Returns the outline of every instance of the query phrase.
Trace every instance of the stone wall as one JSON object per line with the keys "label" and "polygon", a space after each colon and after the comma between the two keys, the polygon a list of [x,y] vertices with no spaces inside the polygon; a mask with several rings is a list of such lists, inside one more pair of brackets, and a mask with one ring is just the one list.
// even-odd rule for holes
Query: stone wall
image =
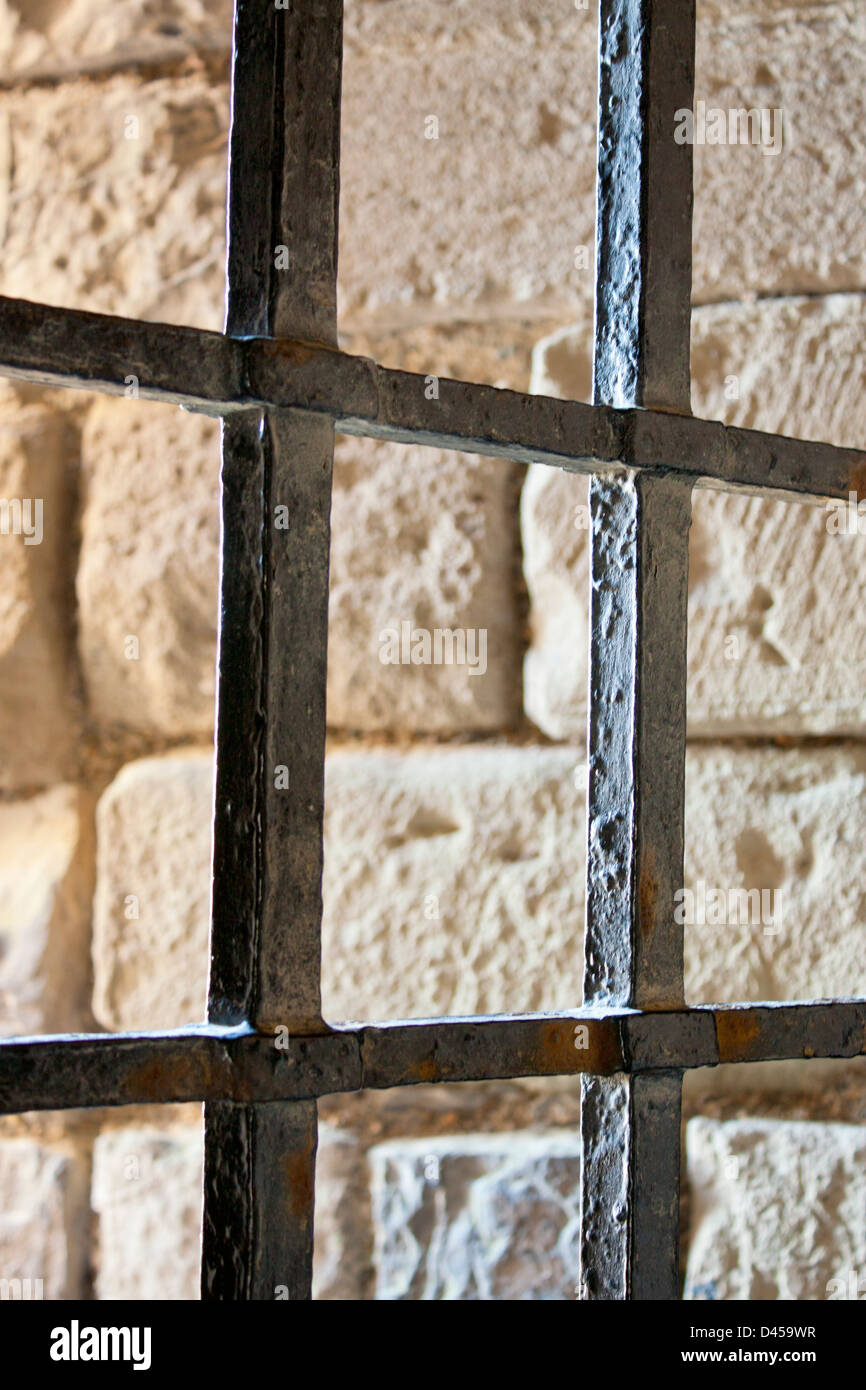
{"label": "stone wall", "polygon": [[[566,474],[437,451],[340,439],[335,463],[326,787],[324,1006],[331,1020],[563,1008],[579,1004],[582,974],[587,626],[586,484]],[[0,1029],[3,1034],[179,1026],[204,1015],[218,560],[218,425],[172,408],[0,382],[0,497],[42,500],[40,533],[0,535]],[[596,10],[564,0],[346,0],[340,301],[341,343],[393,366],[587,400],[590,385]],[[863,821],[866,810],[866,631],[860,610],[866,539],[833,531],[823,507],[697,492],[691,542],[686,881],[697,905],[714,889],[765,893],[758,921],[730,926],[697,907],[686,928],[688,997],[695,1002],[866,993]],[[0,0],[0,294],[212,328],[221,327],[230,8],[224,0]],[[866,434],[863,60],[866,4],[851,0],[700,2],[697,96],[712,106],[784,110],[784,144],[776,156],[746,145],[697,147],[693,343],[694,412],[748,426],[862,447]],[[315,1290],[322,1299],[561,1299],[575,1296],[580,1107],[574,1083],[557,1079],[330,1098],[321,1104]],[[803,1061],[700,1073],[687,1078],[683,1236],[688,1298],[842,1298],[866,1294],[865,1068]],[[200,1110],[184,1106],[22,1117],[0,1121],[0,1279],[42,1279],[45,1298],[195,1298],[201,1174]],[[465,635],[464,665],[389,663],[383,633],[406,626]]]}

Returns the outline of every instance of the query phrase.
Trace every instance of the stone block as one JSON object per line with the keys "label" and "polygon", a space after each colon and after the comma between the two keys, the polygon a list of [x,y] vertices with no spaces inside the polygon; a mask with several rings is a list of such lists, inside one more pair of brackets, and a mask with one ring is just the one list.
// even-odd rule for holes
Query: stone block
{"label": "stone block", "polygon": [[684,1297],[688,1300],[836,1301],[866,1298],[866,1242],[864,1238],[866,1127],[855,1125],[747,1119],[721,1121],[699,1116],[687,1126],[687,1165],[692,1197],[690,1244]]}
{"label": "stone block", "polygon": [[228,0],[148,0],[142,5],[123,0],[113,5],[105,0],[2,0],[0,7],[0,71],[8,78],[15,74],[70,74],[79,71],[98,73],[117,67],[176,60],[198,49],[228,48],[231,34],[231,5]]}
{"label": "stone block", "polygon": [[[228,88],[194,65],[190,73],[143,82],[134,74],[117,74],[99,82],[81,81],[0,93],[0,226],[4,249],[0,293],[56,305],[220,330],[224,311],[224,245]],[[140,18],[140,7],[134,7],[133,24]]]}
{"label": "stone block", "polygon": [[84,1031],[94,1023],[90,1011],[90,923],[94,873],[94,841],[91,797],[72,786],[62,784],[29,799],[0,803],[0,1035],[21,1035]]}
{"label": "stone block", "polygon": [[96,1296],[101,1300],[198,1300],[201,1233],[203,1140],[200,1126],[163,1131],[147,1128],[108,1131],[97,1138],[94,1148],[92,1205],[98,1220],[96,1260]]}
{"label": "stone block", "polygon": [[331,726],[368,731],[392,728],[437,733],[496,730],[515,723],[519,714],[519,628],[516,599],[512,470],[499,461],[443,451],[356,439],[338,442],[333,505],[328,680],[328,721]]}
{"label": "stone block", "polygon": [[375,1234],[376,1298],[381,1300],[562,1301],[577,1297],[579,1241],[580,1137],[570,1132],[453,1136],[445,1138],[395,1140],[372,1147],[369,1156]]}
{"label": "stone block", "polygon": [[209,750],[185,750],[127,764],[103,794],[97,808],[98,868],[93,931],[94,1014],[105,1027],[117,1030],[169,1028],[203,1020],[206,1013],[212,804],[212,755]]}
{"label": "stone block", "polygon": [[42,1144],[36,1138],[4,1139],[0,1145],[0,1189],[4,1193],[0,1218],[0,1300],[68,1300],[86,1297],[89,1165],[76,1148]]}
{"label": "stone block", "polygon": [[315,1240],[313,1282],[313,1299],[325,1301],[358,1301],[368,1298],[372,1274],[372,1230],[368,1173],[363,1150],[353,1131],[325,1124],[319,1120],[316,1165]]}
{"label": "stone block", "polygon": [[208,736],[213,728],[219,565],[219,430],[216,421],[150,402],[123,399],[98,401],[87,417],[82,444],[85,496],[77,586],[79,605],[79,644],[91,715],[102,726],[120,726],[153,737]]}
{"label": "stone block", "polygon": [[73,524],[74,487],[63,423],[51,412],[34,406],[16,411],[4,409],[0,423],[0,571],[3,598],[0,604],[0,791],[36,788],[69,777],[75,770],[81,710],[75,698],[73,562]]}

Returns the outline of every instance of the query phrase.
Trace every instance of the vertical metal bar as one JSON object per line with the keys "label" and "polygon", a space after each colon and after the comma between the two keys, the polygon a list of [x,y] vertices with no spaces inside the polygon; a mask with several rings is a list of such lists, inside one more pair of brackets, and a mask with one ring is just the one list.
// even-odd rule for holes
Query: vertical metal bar
{"label": "vertical metal bar", "polygon": [[[674,894],[682,882],[686,705],[688,536],[691,516],[691,478],[618,472],[594,476],[590,491],[592,525],[588,852],[585,999],[587,1003],[673,1009],[683,1004],[683,931],[674,923]],[[689,413],[692,147],[675,143],[675,111],[693,105],[695,0],[600,0],[600,36],[595,401],[627,408],[653,407]],[[582,1085],[582,1292],[587,1299],[672,1299],[678,1296],[678,1219],[681,1074],[585,1079]]]}
{"label": "vertical metal bar", "polygon": [[[249,1021],[261,1031],[323,1031],[320,1009],[320,944],[330,492],[333,451],[333,424],[298,414],[246,414],[223,422],[222,563],[213,898],[209,1017],[217,1022]],[[229,169],[227,331],[236,336],[285,336],[335,345],[342,0],[295,0],[290,8],[277,8],[271,0],[236,0]],[[202,1296],[226,1299],[308,1299],[311,1287],[315,1156],[318,1126],[314,1101],[243,1106],[224,1102],[206,1106]]]}

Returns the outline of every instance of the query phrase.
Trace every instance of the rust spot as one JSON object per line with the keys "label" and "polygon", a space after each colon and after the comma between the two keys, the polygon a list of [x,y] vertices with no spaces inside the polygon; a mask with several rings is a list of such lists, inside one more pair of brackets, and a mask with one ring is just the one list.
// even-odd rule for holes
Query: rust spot
{"label": "rust spot", "polygon": [[286,1157],[284,1167],[287,1191],[287,1205],[290,1216],[299,1221],[306,1221],[312,1208],[314,1193],[315,1147],[311,1138],[303,1147],[292,1151]]}
{"label": "rust spot", "polygon": [[207,1067],[203,1069],[198,1060],[188,1057],[175,1056],[163,1058],[156,1057],[134,1069],[127,1075],[124,1085],[124,1094],[132,1101],[165,1101],[173,1099],[198,1098],[210,1088],[212,1079]]}
{"label": "rust spot", "polygon": [[647,848],[642,857],[639,886],[639,930],[643,938],[651,937],[654,932],[656,923],[659,885],[655,867],[655,853]]}
{"label": "rust spot", "polygon": [[532,1069],[540,1075],[551,1075],[575,1073],[611,1074],[623,1067],[618,1028],[615,1019],[584,1020],[557,1019],[542,1022],[537,1028],[537,1041],[532,1060]]}
{"label": "rust spot", "polygon": [[439,1073],[434,1056],[427,1056],[411,1064],[408,1069],[408,1077],[422,1083],[437,1081]]}
{"label": "rust spot", "polygon": [[299,366],[316,359],[329,352],[336,352],[337,350],[324,344],[318,344],[289,339],[261,339],[261,343],[264,354],[270,357],[279,358],[294,365]]}
{"label": "rust spot", "polygon": [[866,462],[857,461],[850,470],[848,481],[848,492],[854,492],[857,496],[858,500],[866,496]]}
{"label": "rust spot", "polygon": [[759,1049],[761,1034],[759,1021],[751,1010],[731,1010],[718,1013],[716,1017],[716,1023],[719,1057],[720,1062],[749,1060],[753,1053]]}

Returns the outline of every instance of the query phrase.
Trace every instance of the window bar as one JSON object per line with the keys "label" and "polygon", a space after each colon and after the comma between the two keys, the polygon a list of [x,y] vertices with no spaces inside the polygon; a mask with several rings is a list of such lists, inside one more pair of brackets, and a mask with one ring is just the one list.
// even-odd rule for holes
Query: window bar
{"label": "window bar", "polygon": [[[324,1033],[320,1004],[320,948],[328,582],[333,421],[325,415],[249,411],[223,420],[222,572],[211,966],[209,1020],[222,1025],[247,1021],[259,1032],[274,1035],[274,1066],[289,1066],[289,1053],[276,1045],[290,1035]],[[342,0],[296,0],[289,11],[268,0],[236,0],[229,169],[227,333],[235,337],[293,338],[336,347],[336,279]],[[205,1105],[205,1205],[201,1296],[225,1299],[311,1298],[315,1153],[317,1138],[316,1101],[304,1100],[243,1105],[221,1100]]]}
{"label": "window bar", "polygon": [[[602,471],[590,481],[591,542],[589,778],[585,1004],[654,1010],[683,1008],[683,939],[673,919],[674,892],[682,883],[684,795],[688,544],[693,476]],[[597,262],[594,399],[596,404],[688,414],[692,180],[691,146],[674,144],[674,111],[693,105],[695,0],[600,0]],[[581,1293],[587,1299],[677,1299],[681,1070],[671,1071],[582,1079],[582,1182]]]}

